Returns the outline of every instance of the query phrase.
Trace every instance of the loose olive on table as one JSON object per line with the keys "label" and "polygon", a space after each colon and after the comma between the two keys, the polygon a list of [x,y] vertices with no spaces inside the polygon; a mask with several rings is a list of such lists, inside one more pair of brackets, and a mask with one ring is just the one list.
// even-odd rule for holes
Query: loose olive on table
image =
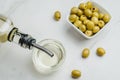
{"label": "loose olive on table", "polygon": [[97,47],[96,54],[99,56],[103,56],[106,52],[104,48],[100,47],[98,49]]}
{"label": "loose olive on table", "polygon": [[60,11],[55,11],[54,15],[54,19],[58,21],[59,19],[60,21],[61,15]]}
{"label": "loose olive on table", "polygon": [[71,73],[72,78],[77,78],[81,77],[81,73],[80,70],[73,70]]}
{"label": "loose olive on table", "polygon": [[87,48],[84,48],[82,52],[82,58],[87,58],[89,56],[90,52],[91,51]]}

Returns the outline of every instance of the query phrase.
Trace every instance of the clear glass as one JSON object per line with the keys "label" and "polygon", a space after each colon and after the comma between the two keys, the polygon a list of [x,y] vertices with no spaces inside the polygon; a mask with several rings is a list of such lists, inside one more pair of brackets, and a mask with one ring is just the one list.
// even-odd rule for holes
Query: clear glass
{"label": "clear glass", "polygon": [[32,57],[34,65],[37,71],[43,74],[47,74],[55,71],[59,69],[59,68],[63,63],[65,59],[65,50],[62,44],[58,41],[50,39],[46,39],[41,41],[38,43],[38,44],[46,48],[51,51],[54,55],[55,56],[51,57],[44,52],[35,48],[33,48],[33,53],[32,51],[33,55]]}

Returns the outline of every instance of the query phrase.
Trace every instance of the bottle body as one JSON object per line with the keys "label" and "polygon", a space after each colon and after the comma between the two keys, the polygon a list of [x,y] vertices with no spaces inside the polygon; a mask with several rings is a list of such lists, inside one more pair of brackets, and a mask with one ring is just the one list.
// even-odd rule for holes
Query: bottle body
{"label": "bottle body", "polygon": [[9,19],[2,15],[0,15],[0,43],[4,43],[4,42],[8,41],[8,36],[10,32],[13,28],[13,24],[10,19]]}

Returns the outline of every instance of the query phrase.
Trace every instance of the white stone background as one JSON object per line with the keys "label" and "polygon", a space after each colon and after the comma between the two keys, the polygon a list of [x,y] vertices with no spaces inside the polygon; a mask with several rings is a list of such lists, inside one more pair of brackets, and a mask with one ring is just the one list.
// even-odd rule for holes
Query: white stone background
{"label": "white stone background", "polygon": [[[79,4],[81,0],[0,0],[0,13],[5,15],[9,17],[19,29],[23,32],[31,34],[34,37],[39,41],[47,38],[59,40],[64,46],[66,50],[66,59],[63,65],[60,70],[50,75],[42,75],[37,72],[33,66],[32,59],[32,55],[31,51],[22,48],[15,44],[7,42],[3,44],[1,44],[0,51],[0,80],[59,80],[57,79],[64,80],[73,80],[71,77],[71,72],[73,69],[77,69],[81,70],[82,74],[81,78],[75,80],[119,80],[120,78],[119,73],[120,75],[120,57],[120,46],[119,48],[120,42],[119,43],[120,35],[120,15],[119,17],[120,12],[119,10],[120,4],[119,6],[120,1],[118,0],[108,1],[110,0],[93,0],[98,3],[103,7],[108,10],[112,17],[112,19],[109,26],[107,30],[97,37],[93,39],[89,40],[86,40],[80,37],[80,35],[73,30],[67,22],[66,20],[70,10],[70,8],[74,6]],[[86,59],[82,59],[81,56],[81,52],[83,48],[85,48],[86,47],[90,48],[91,52],[90,56]],[[104,47],[106,51],[106,52],[105,56],[100,58],[101,57],[96,56],[95,51],[97,47]],[[60,10],[62,15],[61,21],[57,22],[53,19],[53,14],[55,10]]]}

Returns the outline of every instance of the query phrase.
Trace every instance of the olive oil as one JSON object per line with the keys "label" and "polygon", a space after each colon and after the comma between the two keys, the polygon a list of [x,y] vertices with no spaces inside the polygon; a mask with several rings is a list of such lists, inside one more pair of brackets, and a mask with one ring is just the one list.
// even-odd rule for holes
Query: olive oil
{"label": "olive oil", "polygon": [[46,53],[42,51],[35,48],[33,50],[33,62],[35,67],[37,71],[43,74],[47,74],[57,70],[64,61],[65,57],[65,52],[64,48],[61,43],[55,40],[47,39],[46,39],[41,41],[37,44],[43,45],[42,46],[51,51],[54,55],[55,56],[51,57],[46,54],[44,54]]}
{"label": "olive oil", "polygon": [[8,35],[10,31],[13,27],[12,26],[12,22],[11,21],[6,19],[4,16],[0,16],[0,43],[6,42],[8,38]]}

